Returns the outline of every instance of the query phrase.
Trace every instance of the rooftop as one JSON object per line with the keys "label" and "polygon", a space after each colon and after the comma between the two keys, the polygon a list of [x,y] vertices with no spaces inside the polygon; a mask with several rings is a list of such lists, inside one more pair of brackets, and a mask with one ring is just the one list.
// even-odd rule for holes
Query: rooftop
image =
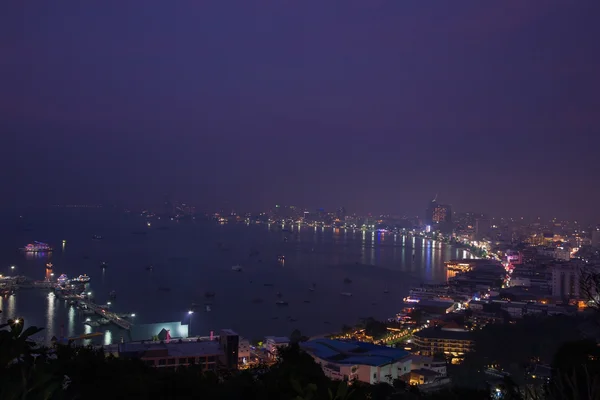
{"label": "rooftop", "polygon": [[286,344],[290,342],[290,339],[287,337],[280,337],[272,336],[268,336],[264,338],[267,340],[270,340],[277,344]]}
{"label": "rooftop", "polygon": [[187,324],[183,324],[179,321],[174,322],[162,322],[150,324],[136,324],[131,326],[131,330],[129,332],[130,341],[152,340],[156,335],[162,340],[166,339],[166,332],[168,331],[172,339],[177,338],[187,338],[189,335],[188,326]]}
{"label": "rooftop", "polygon": [[417,374],[426,377],[435,377],[440,376],[442,375],[432,370],[421,368],[419,369],[411,370],[412,375],[413,374]]}
{"label": "rooftop", "polygon": [[119,345],[119,353],[126,355],[131,355],[144,356],[145,353],[162,350],[166,350],[169,357],[205,356],[214,355],[220,355],[222,352],[218,342],[213,341],[187,342],[171,341],[169,343],[151,342],[141,343],[143,342],[136,342],[124,343]]}
{"label": "rooftop", "polygon": [[462,340],[473,340],[473,336],[471,332],[462,330],[447,330],[441,329],[434,327],[429,327],[415,333],[414,336],[421,338],[445,339]]}
{"label": "rooftop", "polygon": [[389,364],[395,362],[408,356],[408,352],[403,350],[367,343],[354,341],[350,342],[328,339],[318,339],[302,343],[301,346],[304,350],[321,359],[326,360],[334,364],[344,364],[378,366]]}

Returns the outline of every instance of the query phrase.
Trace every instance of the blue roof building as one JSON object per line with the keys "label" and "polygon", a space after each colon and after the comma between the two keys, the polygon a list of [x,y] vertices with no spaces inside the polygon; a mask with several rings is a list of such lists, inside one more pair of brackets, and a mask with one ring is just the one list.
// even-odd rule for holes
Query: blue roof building
{"label": "blue roof building", "polygon": [[410,373],[411,367],[410,353],[400,349],[356,341],[344,341],[328,339],[317,339],[301,343],[301,348],[311,355],[322,368],[326,375],[332,379],[357,380],[372,384],[383,382],[390,382],[401,376]]}

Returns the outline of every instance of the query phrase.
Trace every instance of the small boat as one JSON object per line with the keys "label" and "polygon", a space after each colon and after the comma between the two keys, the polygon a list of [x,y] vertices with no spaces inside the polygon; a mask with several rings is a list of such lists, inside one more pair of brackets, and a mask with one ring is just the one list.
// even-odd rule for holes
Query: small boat
{"label": "small boat", "polygon": [[100,235],[93,235],[92,238],[94,240],[101,240],[104,238]]}
{"label": "small boat", "polygon": [[279,262],[284,262],[285,260],[285,256],[283,255],[278,255],[277,260]]}
{"label": "small boat", "polygon": [[46,269],[53,269],[53,264],[50,262],[49,261],[46,265]]}
{"label": "small boat", "polygon": [[211,309],[210,305],[206,305],[205,308],[206,312],[210,312],[211,310]]}
{"label": "small boat", "polygon": [[153,271],[153,269],[154,269],[152,265],[148,266],[145,268],[147,271]]}
{"label": "small boat", "polygon": [[287,306],[288,304],[288,302],[281,300],[279,300],[275,302],[276,305],[283,306]]}
{"label": "small boat", "polygon": [[237,272],[241,272],[243,269],[240,265],[236,265],[232,267],[232,270]]}
{"label": "small boat", "polygon": [[389,292],[388,288],[385,288],[383,292],[384,294],[388,294]]}
{"label": "small boat", "polygon": [[346,284],[352,283],[352,280],[348,278],[345,278],[344,281],[344,283],[348,283]]}
{"label": "small boat", "polygon": [[352,295],[352,293],[350,292],[341,292],[340,294],[343,296],[351,297]]}
{"label": "small boat", "polygon": [[104,269],[108,266],[106,262],[101,262],[100,268],[101,267],[103,269]]}

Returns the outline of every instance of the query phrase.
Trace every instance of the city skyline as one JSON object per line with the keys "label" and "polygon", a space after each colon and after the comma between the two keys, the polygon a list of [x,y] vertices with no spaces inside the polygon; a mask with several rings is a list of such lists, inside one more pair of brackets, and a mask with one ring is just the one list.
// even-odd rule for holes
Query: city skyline
{"label": "city skyline", "polygon": [[212,210],[226,204],[233,208],[263,209],[274,203],[315,205],[330,209],[342,204],[357,212],[398,212],[422,215],[423,202],[437,192],[453,209],[482,211],[494,215],[535,215],[600,222],[600,190],[593,184],[599,171],[594,150],[600,144],[598,110],[600,55],[596,50],[598,2],[491,3],[468,1],[450,5],[445,0],[426,5],[417,2],[347,3],[342,6],[314,2],[275,4],[244,2],[165,5],[154,0],[143,4],[55,4],[43,6],[9,3],[0,19],[0,33],[4,35],[0,104],[1,146],[6,154],[0,158],[0,182],[9,194],[0,200],[0,206],[64,203],[114,203],[126,206],[144,205],[167,194]]}

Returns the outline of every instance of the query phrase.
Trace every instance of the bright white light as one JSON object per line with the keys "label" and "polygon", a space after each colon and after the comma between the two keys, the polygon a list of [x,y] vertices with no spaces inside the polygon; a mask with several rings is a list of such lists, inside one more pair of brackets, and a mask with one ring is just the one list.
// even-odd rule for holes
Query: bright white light
{"label": "bright white light", "polygon": [[133,312],[131,315],[132,318],[136,316],[135,312],[134,314]]}
{"label": "bright white light", "polygon": [[188,312],[189,316],[190,315],[194,313],[194,312],[195,311],[191,310],[189,311]]}

